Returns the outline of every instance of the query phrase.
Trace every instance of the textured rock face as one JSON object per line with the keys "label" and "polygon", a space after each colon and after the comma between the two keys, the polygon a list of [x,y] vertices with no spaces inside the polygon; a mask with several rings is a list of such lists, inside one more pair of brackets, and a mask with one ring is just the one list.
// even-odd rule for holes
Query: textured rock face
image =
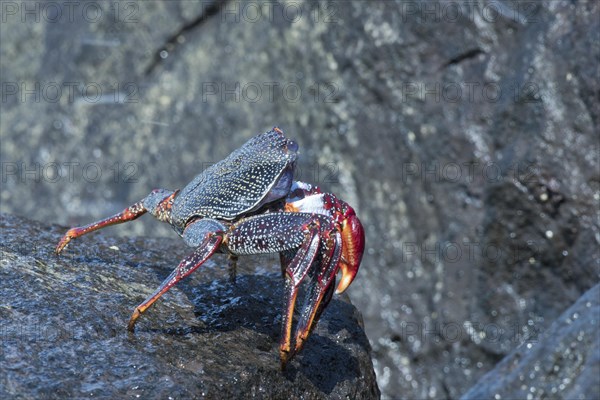
{"label": "textured rock face", "polygon": [[474,399],[537,399],[558,397],[568,399],[579,399],[592,398],[600,393],[600,285],[596,285],[585,294],[556,320],[540,338],[539,342],[534,344],[530,343],[517,348],[463,396],[463,400]]}
{"label": "textured rock face", "polygon": [[282,291],[275,258],[240,258],[240,270],[236,285],[229,283],[225,257],[218,256],[171,291],[141,318],[135,334],[127,333],[126,323],[134,307],[156,287],[189,248],[172,239],[110,238],[99,234],[77,239],[60,258],[53,255],[53,248],[65,229],[3,214],[0,218],[1,240],[0,288],[0,398],[20,396],[27,398],[139,397],[146,398],[378,398],[379,394],[360,315],[348,301],[335,297],[304,348],[284,374],[279,370],[278,345]]}
{"label": "textured rock face", "polygon": [[[523,341],[531,341],[599,279],[598,173],[599,83],[598,72],[600,3],[593,1],[508,2],[483,0],[463,2],[258,2],[258,8],[233,0],[220,7],[207,2],[177,2],[97,3],[103,7],[100,18],[84,17],[78,8],[72,18],[23,20],[20,8],[1,24],[1,73],[3,87],[0,157],[3,163],[1,210],[72,226],[108,215],[138,200],[154,187],[181,188],[207,165],[220,160],[249,137],[277,125],[298,141],[301,150],[297,178],[317,183],[351,203],[366,227],[368,252],[350,294],[365,317],[365,326],[373,347],[379,383],[384,396],[414,398],[458,397]],[[171,236],[170,228],[143,221],[114,229],[121,235]],[[58,102],[50,84],[54,81],[64,88]],[[69,82],[78,84],[70,98]]]}

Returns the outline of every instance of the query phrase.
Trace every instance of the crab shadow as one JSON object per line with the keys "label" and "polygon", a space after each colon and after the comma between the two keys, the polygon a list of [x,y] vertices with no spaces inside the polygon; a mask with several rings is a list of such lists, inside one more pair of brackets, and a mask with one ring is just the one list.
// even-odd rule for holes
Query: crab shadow
{"label": "crab shadow", "polygon": [[[283,284],[281,276],[275,272],[267,274],[250,274],[238,275],[235,283],[227,279],[218,279],[198,285],[185,284],[178,286],[193,303],[195,316],[201,323],[196,326],[165,329],[157,330],[171,335],[206,334],[235,331],[244,328],[266,336],[256,340],[257,350],[273,352],[273,364],[278,369],[278,347],[281,331],[281,315],[284,309],[283,298]],[[282,373],[287,380],[295,381],[300,373],[322,392],[330,394],[340,382],[355,380],[361,376],[358,359],[356,353],[362,349],[368,349],[369,344],[360,326],[356,323],[354,307],[347,302],[339,299],[334,296],[302,350]],[[303,307],[303,290],[300,291],[293,321],[298,322],[300,311]]]}

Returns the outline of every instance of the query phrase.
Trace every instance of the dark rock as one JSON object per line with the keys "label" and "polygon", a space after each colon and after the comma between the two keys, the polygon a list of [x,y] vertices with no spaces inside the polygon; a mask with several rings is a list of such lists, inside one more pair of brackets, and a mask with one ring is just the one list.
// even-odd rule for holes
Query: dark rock
{"label": "dark rock", "polygon": [[534,399],[553,398],[576,399],[599,398],[600,391],[600,285],[596,285],[586,293],[572,306],[566,311],[539,337],[539,341],[529,342],[520,346],[503,359],[492,371],[488,373],[462,397],[463,400],[498,399]]}
{"label": "dark rock", "polygon": [[[299,142],[301,152],[297,177],[321,185],[352,204],[366,227],[367,252],[358,277],[348,292],[363,314],[375,357],[375,368],[384,397],[457,398],[519,344],[537,337],[554,319],[600,279],[599,226],[600,175],[598,153],[599,109],[600,1],[447,1],[435,3],[428,0],[401,2],[247,2],[229,1],[219,10],[210,2],[115,2],[122,7],[116,15],[113,1],[98,2],[106,12],[96,21],[85,20],[79,6],[73,20],[23,19],[20,9],[0,24],[2,100],[0,159],[2,163],[0,210],[65,225],[77,225],[107,216],[144,197],[153,187],[181,188],[208,164],[218,161],[250,137],[277,124]],[[169,227],[147,220],[114,228],[118,234],[174,237]],[[72,100],[65,85],[59,101],[54,101],[51,82],[80,84]],[[94,102],[94,83],[108,96]],[[56,163],[63,168],[58,179],[53,173]]]}
{"label": "dark rock", "polygon": [[217,256],[171,291],[141,318],[134,335],[127,332],[126,323],[134,307],[156,287],[188,249],[181,242],[170,239],[112,238],[99,234],[79,238],[58,258],[52,250],[66,228],[2,214],[0,218],[1,243],[0,288],[2,299],[0,306],[0,398],[80,398],[87,397],[118,398],[131,397],[154,398],[378,398],[379,394],[360,315],[346,298],[335,297],[305,347],[283,374],[279,369],[278,345],[283,293],[275,257],[242,258],[236,284],[229,283],[226,258]]}

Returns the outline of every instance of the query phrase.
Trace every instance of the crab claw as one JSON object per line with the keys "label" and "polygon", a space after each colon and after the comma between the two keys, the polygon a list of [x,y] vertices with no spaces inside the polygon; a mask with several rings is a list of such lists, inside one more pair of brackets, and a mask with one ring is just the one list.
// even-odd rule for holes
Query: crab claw
{"label": "crab claw", "polygon": [[342,277],[336,289],[337,294],[343,293],[353,281],[358,271],[363,255],[365,244],[365,234],[364,229],[353,208],[349,205],[331,193],[321,193],[318,188],[302,182],[294,182],[292,187],[293,193],[291,197],[292,202],[287,203],[284,209],[288,212],[302,212],[320,214],[331,218],[337,225],[341,232],[342,254],[338,266],[342,273]]}
{"label": "crab claw", "polygon": [[340,268],[342,272],[342,277],[336,289],[336,294],[343,293],[353,281],[358,271],[363,255],[365,244],[365,235],[363,227],[357,216],[354,214],[354,210],[349,207],[350,214],[346,216],[342,223],[342,257],[340,263]]}

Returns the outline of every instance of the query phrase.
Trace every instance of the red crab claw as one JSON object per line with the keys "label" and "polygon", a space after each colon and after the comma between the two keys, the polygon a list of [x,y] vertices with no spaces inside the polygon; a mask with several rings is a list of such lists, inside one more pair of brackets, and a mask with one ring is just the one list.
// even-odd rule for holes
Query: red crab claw
{"label": "red crab claw", "polygon": [[339,294],[346,290],[354,279],[358,271],[364,250],[365,240],[364,230],[353,209],[347,204],[329,194],[326,198],[330,196],[336,203],[333,215],[342,219],[341,224],[341,233],[334,225],[322,233],[321,250],[321,261],[318,272],[313,275],[310,285],[301,319],[298,324],[295,342],[294,354],[300,351],[309,335],[316,325],[323,311],[329,303],[332,297],[335,285],[335,278],[338,270],[342,270],[342,277],[335,292]]}
{"label": "red crab claw", "polygon": [[343,243],[342,248],[342,256],[340,262],[340,268],[342,272],[342,277],[336,290],[337,294],[343,293],[353,281],[358,271],[363,255],[365,244],[365,235],[363,227],[358,217],[354,214],[354,210],[348,205],[348,212],[341,224],[342,228],[341,234]]}
{"label": "red crab claw", "polygon": [[[289,324],[283,332],[280,350],[283,368],[289,359],[302,348],[304,343],[317,323],[323,311],[331,300],[335,285],[335,276],[340,269],[343,274],[337,288],[336,293],[341,293],[345,291],[356,277],[363,255],[365,244],[365,238],[364,229],[353,208],[332,194],[328,193],[323,194],[309,185],[301,182],[294,183],[301,193],[294,193],[294,198],[298,200],[286,204],[285,210],[290,213],[296,213],[300,214],[309,213],[315,218],[321,221],[319,233],[321,239],[319,243],[319,255],[311,268],[311,280],[302,315],[297,327],[294,350],[290,352],[290,342],[289,338],[291,326],[290,317],[286,317],[285,322]],[[293,310],[296,292],[292,291],[286,281],[286,288],[288,288],[287,310],[288,316]],[[291,262],[290,267],[294,270]]]}
{"label": "red crab claw", "polygon": [[338,294],[343,293],[347,289],[354,279],[358,271],[364,251],[365,243],[365,236],[364,229],[353,208],[345,202],[341,200],[331,193],[326,193],[322,194],[317,187],[313,188],[308,184],[301,182],[295,182],[293,187],[296,187],[304,193],[296,197],[301,199],[286,204],[285,210],[289,212],[301,212],[321,214],[330,217],[338,224],[342,239],[342,254],[339,267],[342,273],[342,277],[336,290]]}
{"label": "red crab claw", "polygon": [[345,202],[341,200],[331,193],[324,194],[309,197],[305,200],[312,200],[320,197],[325,211],[338,225],[341,231],[342,253],[338,268],[342,270],[342,277],[336,290],[337,295],[344,292],[347,289],[354,279],[358,271],[363,255],[365,244],[365,235],[363,227],[353,208]]}
{"label": "red crab claw", "polygon": [[[280,353],[282,368],[302,348],[304,343],[316,325],[323,311],[331,300],[335,286],[336,274],[341,269],[342,276],[336,292],[341,293],[347,289],[354,279],[358,271],[364,250],[365,242],[364,229],[351,206],[329,193],[322,194],[316,187],[300,182],[295,182],[293,186],[295,190],[289,198],[291,202],[286,203],[283,215],[295,215],[299,218],[306,218],[305,222],[300,228],[306,232],[310,225],[319,227],[317,232],[309,230],[302,245],[293,258],[287,253],[281,254],[282,266],[286,280],[286,312],[283,318],[282,335],[280,345]],[[307,272],[311,279],[303,311],[296,331],[294,347],[291,351],[291,337],[292,317],[299,285]],[[318,252],[316,256],[307,250],[313,249],[318,238]]]}

